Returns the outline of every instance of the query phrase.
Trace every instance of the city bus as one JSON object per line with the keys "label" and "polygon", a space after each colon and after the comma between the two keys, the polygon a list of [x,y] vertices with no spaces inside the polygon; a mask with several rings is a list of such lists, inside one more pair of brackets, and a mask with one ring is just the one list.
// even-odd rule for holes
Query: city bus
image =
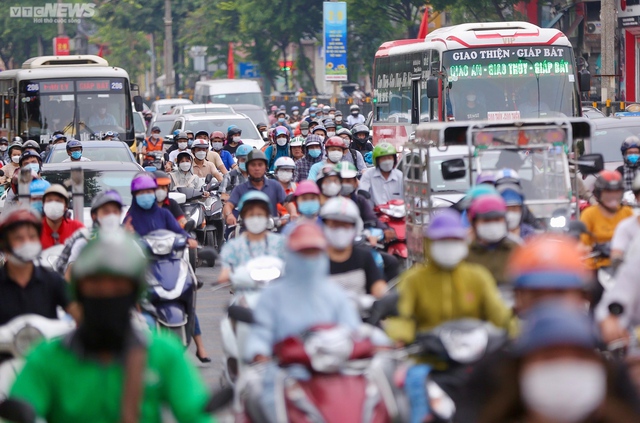
{"label": "city bus", "polygon": [[141,108],[143,99],[137,95],[132,99],[131,89],[138,89],[135,85],[131,86],[127,72],[122,69],[110,66],[105,59],[94,55],[78,55],[74,56],[44,56],[31,58],[24,62],[20,69],[8,70],[0,72],[0,98],[1,115],[0,128],[6,132],[9,137],[19,136],[25,139],[31,139],[46,145],[55,131],[63,131],[67,136],[82,140],[93,139],[108,131],[117,132],[121,140],[131,143],[135,140],[132,100]]}
{"label": "city bus", "polygon": [[580,92],[589,90],[590,78],[586,70],[577,68],[573,50],[568,38],[559,30],[539,27],[526,22],[499,22],[495,23],[471,23],[436,29],[424,39],[397,40],[382,44],[374,57],[374,84],[373,143],[386,140],[400,147],[406,142],[418,123],[440,121],[508,121],[533,118],[581,117]]}

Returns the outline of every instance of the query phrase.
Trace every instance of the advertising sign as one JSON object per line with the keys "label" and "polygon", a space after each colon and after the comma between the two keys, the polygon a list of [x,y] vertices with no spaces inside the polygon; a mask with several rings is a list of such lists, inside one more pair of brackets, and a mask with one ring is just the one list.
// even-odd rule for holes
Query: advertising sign
{"label": "advertising sign", "polygon": [[347,9],[346,2],[323,2],[324,22],[324,38],[323,43],[324,47],[325,67],[325,79],[328,81],[347,81]]}
{"label": "advertising sign", "polygon": [[54,55],[70,55],[69,37],[65,36],[59,36],[53,38],[53,45]]}

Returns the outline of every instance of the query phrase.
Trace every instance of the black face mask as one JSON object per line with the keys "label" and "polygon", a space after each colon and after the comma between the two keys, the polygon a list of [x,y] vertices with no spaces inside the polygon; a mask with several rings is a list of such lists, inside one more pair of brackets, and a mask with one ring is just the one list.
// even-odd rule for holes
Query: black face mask
{"label": "black face mask", "polygon": [[358,143],[363,144],[365,144],[368,140],[368,138],[367,137],[363,138],[356,137],[355,139]]}
{"label": "black face mask", "polygon": [[79,327],[78,332],[81,342],[89,352],[121,352],[124,348],[126,339],[131,330],[131,319],[130,312],[136,302],[136,294],[131,294],[126,296],[107,298],[81,298],[80,303],[83,307],[83,320]]}

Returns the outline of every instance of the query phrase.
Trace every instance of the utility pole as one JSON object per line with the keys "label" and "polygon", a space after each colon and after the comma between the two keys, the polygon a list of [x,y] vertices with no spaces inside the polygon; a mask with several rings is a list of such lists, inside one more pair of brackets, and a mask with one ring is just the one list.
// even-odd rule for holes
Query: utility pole
{"label": "utility pole", "polygon": [[615,76],[616,72],[615,65],[615,44],[616,22],[616,5],[615,0],[601,0],[601,23],[602,27],[601,38],[601,96],[601,101],[606,102],[609,100],[613,101],[615,93]]}
{"label": "utility pole", "polygon": [[157,93],[156,87],[157,73],[157,69],[155,45],[155,35],[152,31],[150,34],[150,49],[151,71],[150,76],[151,82],[149,92],[150,90],[150,97],[155,100]]}
{"label": "utility pole", "polygon": [[165,15],[164,19],[165,25],[165,44],[164,53],[165,75],[165,94],[166,98],[172,98],[174,93],[173,60],[173,52],[172,29],[171,0],[165,0]]}
{"label": "utility pole", "polygon": [[58,6],[58,11],[57,16],[58,20],[57,27],[57,35],[60,36],[65,35],[64,25],[60,10],[62,9],[61,5],[62,7],[63,0],[57,0]]}

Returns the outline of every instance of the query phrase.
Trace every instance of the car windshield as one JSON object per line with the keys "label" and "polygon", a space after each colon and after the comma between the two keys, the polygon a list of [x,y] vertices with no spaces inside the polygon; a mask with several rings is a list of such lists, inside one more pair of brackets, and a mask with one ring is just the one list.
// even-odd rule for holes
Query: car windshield
{"label": "car windshield", "polygon": [[597,153],[602,154],[605,162],[615,162],[622,161],[620,146],[625,139],[630,136],[640,136],[640,127],[617,127],[615,128],[599,129],[594,132],[594,135],[591,139],[591,149],[590,153]]}
{"label": "car windshield", "polygon": [[232,94],[215,94],[209,96],[209,100],[213,103],[219,103],[231,105],[240,104],[252,104],[260,107],[264,107],[263,99],[260,93],[234,93]]}
{"label": "car windshield", "polygon": [[220,131],[226,134],[229,126],[234,125],[238,127],[242,132],[241,137],[247,139],[260,139],[262,138],[250,119],[242,118],[237,118],[233,119],[213,119],[191,120],[186,120],[184,130],[189,130],[196,132],[203,129],[209,133],[216,131]]}
{"label": "car windshield", "polygon": [[[104,146],[98,147],[94,147],[87,145],[89,143],[83,143],[83,157],[90,159],[92,161],[107,161],[128,162],[132,162],[134,161],[129,150],[126,145],[120,145],[109,147]],[[55,148],[50,158],[47,163],[59,163],[69,158],[65,148]]]}
{"label": "car windshield", "polygon": [[170,135],[174,124],[174,120],[162,120],[164,121],[159,121],[153,122],[150,126],[151,128],[155,126],[159,127],[161,132],[161,136],[166,137],[164,136]]}
{"label": "car windshield", "polygon": [[[130,206],[132,198],[130,190],[130,185],[133,178],[138,172],[134,170],[112,170],[106,171],[84,170],[84,207],[90,207],[93,199],[98,193],[111,189],[116,190],[122,198],[124,205]],[[48,171],[45,169],[42,174],[42,178],[53,184],[60,184],[67,186],[71,186],[70,174],[70,170],[56,171]]]}
{"label": "car windshield", "polygon": [[144,120],[141,114],[137,112],[136,111],[133,115],[134,121],[134,129],[136,133],[144,133],[146,129]]}

